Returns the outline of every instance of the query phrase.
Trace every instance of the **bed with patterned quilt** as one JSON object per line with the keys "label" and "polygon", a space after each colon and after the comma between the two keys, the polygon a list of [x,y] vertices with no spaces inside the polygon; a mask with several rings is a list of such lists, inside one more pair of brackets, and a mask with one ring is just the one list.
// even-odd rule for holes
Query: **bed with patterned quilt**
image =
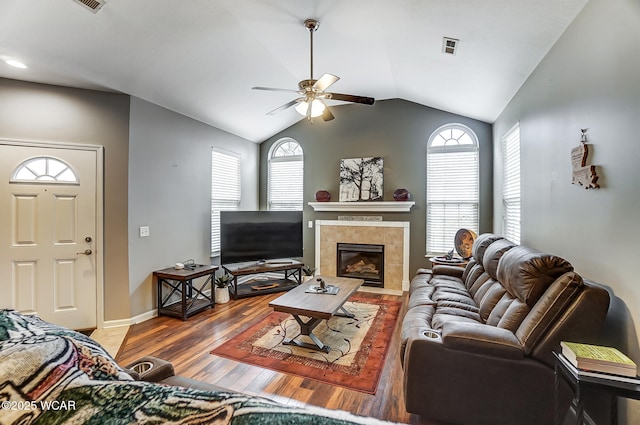
{"label": "bed with patterned quilt", "polygon": [[347,425],[352,424],[390,424],[383,421],[354,415],[346,412],[313,407],[286,406],[264,398],[226,391],[211,392],[133,380],[97,342],[82,334],[44,321],[36,316],[20,314],[11,310],[0,310],[0,424],[167,424],[228,424],[232,425],[289,424]]}

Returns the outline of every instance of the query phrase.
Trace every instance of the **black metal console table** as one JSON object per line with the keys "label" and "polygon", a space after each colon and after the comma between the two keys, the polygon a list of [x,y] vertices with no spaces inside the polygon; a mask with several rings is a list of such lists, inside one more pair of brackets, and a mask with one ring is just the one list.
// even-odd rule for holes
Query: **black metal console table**
{"label": "black metal console table", "polygon": [[[215,272],[218,268],[217,266],[205,265],[197,265],[192,269],[176,269],[172,267],[152,272],[157,280],[158,304],[158,314],[162,314],[181,318],[184,322],[190,316],[211,307],[214,307],[215,303],[213,284]],[[194,283],[194,279],[207,276],[206,280],[202,284],[197,287]]]}
{"label": "black metal console table", "polygon": [[[302,275],[301,271],[304,266],[302,262],[291,259],[276,259],[267,261],[224,264],[222,266],[225,271],[232,276],[231,295],[233,299],[266,294],[269,293],[285,291],[297,286],[302,282]],[[281,277],[275,278],[267,277],[269,273],[281,273]],[[264,278],[256,275],[264,275]],[[240,282],[239,277],[243,278]]]}

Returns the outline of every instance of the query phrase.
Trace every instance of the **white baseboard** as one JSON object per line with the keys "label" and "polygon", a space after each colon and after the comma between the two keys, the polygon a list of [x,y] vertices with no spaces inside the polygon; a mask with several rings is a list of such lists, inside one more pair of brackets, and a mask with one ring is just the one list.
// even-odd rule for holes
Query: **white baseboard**
{"label": "white baseboard", "polygon": [[134,325],[151,319],[157,317],[157,309],[152,310],[133,317],[132,318],[107,321],[103,322],[103,329],[114,328]]}
{"label": "white baseboard", "polygon": [[408,280],[403,280],[402,285],[402,291],[406,292],[409,291],[410,287],[410,281]]}
{"label": "white baseboard", "polygon": [[136,316],[135,316],[129,320],[131,320],[131,325],[143,322],[154,318],[158,316],[158,312],[157,309],[152,309],[154,310],[151,310]]}

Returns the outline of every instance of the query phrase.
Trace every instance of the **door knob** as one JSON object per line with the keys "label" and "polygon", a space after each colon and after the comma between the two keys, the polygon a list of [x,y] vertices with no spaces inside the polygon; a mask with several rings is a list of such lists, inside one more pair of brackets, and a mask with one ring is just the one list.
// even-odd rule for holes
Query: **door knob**
{"label": "door knob", "polygon": [[81,252],[77,252],[76,255],[90,255],[92,254],[92,250],[90,249],[86,249],[85,251]]}

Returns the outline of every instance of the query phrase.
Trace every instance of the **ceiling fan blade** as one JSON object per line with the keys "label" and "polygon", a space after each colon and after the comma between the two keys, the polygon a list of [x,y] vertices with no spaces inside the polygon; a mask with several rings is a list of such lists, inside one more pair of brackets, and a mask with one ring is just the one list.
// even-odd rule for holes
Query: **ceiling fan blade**
{"label": "ceiling fan blade", "polygon": [[328,107],[325,104],[325,108],[322,115],[322,119],[325,121],[330,121],[334,119],[335,118],[334,116]]}
{"label": "ceiling fan blade", "polygon": [[316,82],[312,87],[314,89],[319,91],[323,91],[340,79],[340,78],[336,76],[331,74],[325,73]]}
{"label": "ceiling fan blade", "polygon": [[296,93],[300,93],[300,91],[299,90],[285,89],[278,88],[262,87],[258,86],[256,87],[252,87],[252,89],[257,90],[276,91],[283,92]]}
{"label": "ceiling fan blade", "polygon": [[335,93],[325,93],[325,98],[328,99],[358,103],[370,105],[374,104],[375,99],[370,97],[358,96],[345,94]]}
{"label": "ceiling fan blade", "polygon": [[287,103],[267,113],[267,115],[272,115],[291,107],[303,100],[305,99],[303,98],[298,98]]}

